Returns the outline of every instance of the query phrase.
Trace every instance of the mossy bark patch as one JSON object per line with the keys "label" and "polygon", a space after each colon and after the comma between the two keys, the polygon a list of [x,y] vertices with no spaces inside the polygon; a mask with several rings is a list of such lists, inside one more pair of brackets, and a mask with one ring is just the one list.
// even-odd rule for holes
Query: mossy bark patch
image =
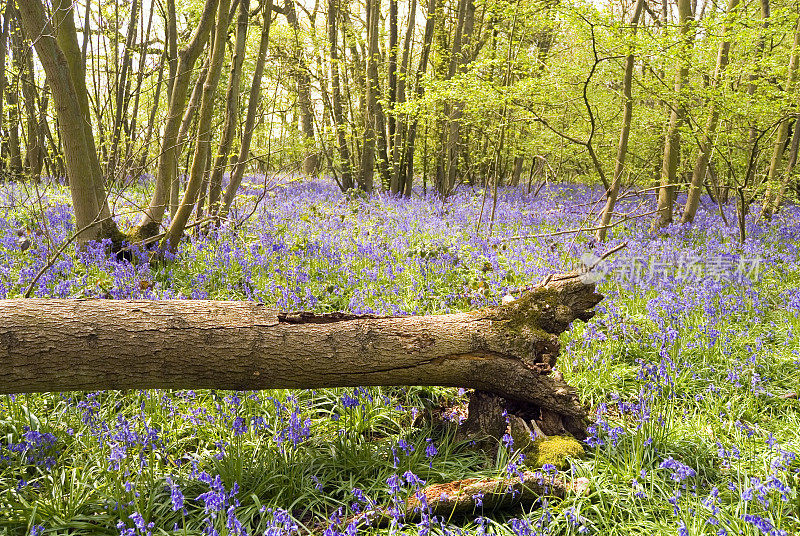
{"label": "mossy bark patch", "polygon": [[572,437],[566,436],[553,436],[546,438],[538,438],[530,443],[527,450],[525,464],[530,467],[540,468],[547,464],[554,466],[559,470],[564,470],[568,468],[570,459],[581,459],[585,457],[585,451],[581,442]]}

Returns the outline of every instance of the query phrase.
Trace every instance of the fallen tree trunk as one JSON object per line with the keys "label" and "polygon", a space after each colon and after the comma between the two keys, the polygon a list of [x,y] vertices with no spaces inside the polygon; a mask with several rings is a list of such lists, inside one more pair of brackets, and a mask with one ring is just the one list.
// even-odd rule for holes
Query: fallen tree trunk
{"label": "fallen tree trunk", "polygon": [[0,393],[112,389],[166,388],[209,388],[242,390],[380,385],[432,385],[466,387],[491,392],[513,401],[531,404],[561,418],[567,432],[582,431],[587,412],[572,389],[557,377],[549,376],[559,351],[558,335],[575,319],[588,320],[601,297],[575,273],[551,277],[544,286],[532,289],[510,304],[464,313],[431,316],[377,317],[344,314],[280,313],[253,302],[20,299],[0,300]]}
{"label": "fallen tree trunk", "polygon": [[536,472],[526,471],[512,477],[480,478],[473,478],[432,485],[419,489],[411,494],[402,506],[393,512],[391,508],[374,506],[345,520],[339,530],[353,522],[358,526],[370,526],[381,528],[388,526],[393,518],[401,517],[404,522],[414,522],[426,516],[443,516],[448,519],[458,515],[480,515],[498,510],[521,506],[531,507],[539,503],[544,496],[562,500],[571,495],[587,495],[590,491],[590,481],[583,476],[570,481],[559,476]]}

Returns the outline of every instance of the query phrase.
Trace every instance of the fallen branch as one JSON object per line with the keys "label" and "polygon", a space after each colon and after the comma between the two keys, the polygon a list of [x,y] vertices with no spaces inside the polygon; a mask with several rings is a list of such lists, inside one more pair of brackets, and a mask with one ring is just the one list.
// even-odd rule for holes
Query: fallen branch
{"label": "fallen branch", "polygon": [[633,219],[655,214],[657,210],[647,212],[633,215],[626,214],[620,219],[603,226],[588,228],[577,228],[533,235],[518,235],[504,238],[501,242],[507,242],[511,241],[533,239],[558,236],[568,234],[596,231],[602,229],[609,229]]}

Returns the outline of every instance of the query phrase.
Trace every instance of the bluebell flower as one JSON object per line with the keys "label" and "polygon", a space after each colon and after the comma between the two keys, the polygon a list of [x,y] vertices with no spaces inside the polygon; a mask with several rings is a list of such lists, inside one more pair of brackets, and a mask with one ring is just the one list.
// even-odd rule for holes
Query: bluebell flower
{"label": "bluebell flower", "polygon": [[672,470],[671,479],[677,482],[685,481],[688,478],[696,476],[695,470],[688,466],[670,457],[660,464],[660,468],[664,469],[664,468]]}

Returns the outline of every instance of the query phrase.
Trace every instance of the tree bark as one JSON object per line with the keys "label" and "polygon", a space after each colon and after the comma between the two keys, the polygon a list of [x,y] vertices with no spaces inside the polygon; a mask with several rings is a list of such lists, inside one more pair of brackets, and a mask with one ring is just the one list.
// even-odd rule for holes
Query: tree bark
{"label": "tree bark", "polygon": [[209,182],[209,214],[213,215],[217,214],[220,208],[218,204],[221,192],[223,174],[228,164],[232,145],[239,119],[240,100],[239,100],[242,66],[244,61],[246,41],[249,19],[249,0],[240,0],[235,43],[228,86],[226,94],[226,104],[224,125],[218,152],[213,165]]}
{"label": "tree bark", "polygon": [[[146,47],[150,40],[154,12],[155,0],[151,0],[147,20],[147,26],[145,31],[143,16],[141,22],[143,35],[140,44],[140,49],[135,88],[133,92],[133,105],[130,116],[131,118],[126,129],[125,155],[124,157],[125,165],[132,177],[139,178],[143,172],[145,167],[137,168],[133,151],[134,141],[139,141],[137,134],[137,128],[139,128],[139,112],[142,99],[142,91],[146,66],[147,52]],[[154,100],[158,100],[163,74],[163,60],[158,69],[158,81],[153,95]],[[142,146],[142,154],[146,154],[148,149],[146,141]],[[161,56],[162,60],[164,56],[162,52]],[[148,134],[152,133],[151,129]]]}
{"label": "tree bark", "polygon": [[[105,186],[92,127],[89,100],[89,94],[86,84],[86,73],[84,57],[78,43],[77,32],[74,21],[74,4],[67,0],[57,0],[53,5],[53,20],[57,32],[55,36],[57,41],[56,48],[60,49],[66,61],[67,71],[71,80],[81,116],[87,152],[79,157],[86,160],[90,174],[78,180],[88,180],[94,191],[102,223],[101,235],[120,241],[121,237],[114,221],[111,216],[106,196]],[[59,105],[55,87],[53,87],[54,101],[58,110]],[[65,159],[69,144],[65,140],[64,145]],[[73,176],[67,164],[67,171],[71,181]],[[55,79],[48,74],[48,79],[55,84]],[[20,2],[20,9],[25,4],[29,2]],[[44,65],[45,61],[40,55],[40,59]],[[61,127],[60,115],[58,123]],[[33,41],[33,35],[28,32]]]}
{"label": "tree bark", "polygon": [[[148,114],[148,121],[147,126],[142,143],[142,148],[141,153],[138,157],[139,162],[134,169],[133,177],[138,177],[145,173],[148,168],[148,163],[150,151],[150,144],[153,135],[155,118],[158,111],[164,77],[164,70],[167,60],[167,52],[166,49],[160,54],[160,59],[156,84],[152,99],[152,105]],[[148,28],[146,40],[149,40],[150,32],[154,9],[154,0],[151,3],[151,14],[148,21]],[[142,53],[139,66],[140,72],[144,70],[144,61],[146,58],[146,53]],[[141,90],[142,84],[142,77],[140,76],[136,86]],[[134,122],[139,114],[134,113]],[[130,158],[136,158],[132,155],[129,155]],[[138,109],[138,104],[133,108]],[[137,94],[137,102],[140,97]]]}
{"label": "tree bark", "polygon": [[[8,153],[8,169],[12,177],[17,178],[21,177],[23,168],[21,153],[21,148],[19,126],[19,100],[18,91],[21,74],[20,69],[10,69],[11,77],[10,84],[6,84],[5,93],[1,96],[8,101],[8,119],[5,142]],[[11,44],[10,51],[10,61],[13,68],[18,62],[13,44],[13,35],[17,30],[15,24],[11,23],[14,18],[15,5],[13,0],[8,0],[5,11],[3,14],[7,40]],[[3,74],[5,76],[5,65]]]}
{"label": "tree bark", "polygon": [[[8,118],[5,141],[8,161],[8,169],[12,177],[19,177],[22,172],[22,164],[19,134],[19,115],[17,90],[20,75],[19,70],[12,71],[11,84],[5,83],[5,63],[2,75],[5,87],[4,93],[0,96],[0,100],[6,99],[8,103]],[[4,38],[9,42],[15,27],[11,26],[12,13],[14,9],[14,0],[8,0],[3,14]]]}
{"label": "tree bark", "polygon": [[224,198],[224,203],[219,215],[224,218],[230,210],[243,176],[248,160],[249,152],[255,126],[256,117],[261,91],[261,79],[263,74],[268,47],[272,13],[272,0],[266,0],[264,10],[263,23],[258,54],[249,96],[248,108],[238,156]]}
{"label": "tree bark", "polygon": [[171,97],[177,73],[178,61],[177,36],[177,17],[175,5],[175,0],[166,0],[167,9],[166,18],[164,22],[166,37],[165,47],[168,60],[169,75],[167,87],[167,102],[171,102]]}
{"label": "tree bark", "polygon": [[[762,64],[765,54],[766,43],[771,19],[771,13],[770,0],[760,0],[760,26],[758,35],[755,45],[755,56],[753,70],[750,74],[746,92],[750,103],[755,103],[755,96],[760,80],[764,74]],[[758,161],[760,154],[759,142],[761,137],[755,120],[750,120],[750,126],[748,130],[748,137],[746,146],[750,153],[750,161],[745,174],[743,183],[736,182],[729,185],[737,189],[741,187],[746,188],[754,184]]]}
{"label": "tree bark", "polygon": [[[442,163],[444,176],[442,183],[438,185],[440,195],[445,196],[449,195],[455,186],[459,163],[459,154],[461,146],[461,120],[463,112],[464,102],[458,101],[454,103],[445,102],[445,112],[447,116],[447,130],[444,134],[446,142],[443,148],[444,158]],[[475,6],[472,0],[462,0],[459,2],[458,25],[453,42],[447,80],[452,79],[457,73],[462,72],[467,64],[471,60],[472,36],[474,25]]]}
{"label": "tree bark", "polygon": [[[779,194],[782,189],[779,178],[783,154],[788,140],[791,119],[787,117],[781,123],[777,132],[767,176],[767,189],[764,196],[764,200],[760,216],[766,220],[770,221],[780,203]],[[789,96],[795,92],[798,64],[800,60],[800,19],[798,19],[788,69],[788,78],[785,91]],[[795,119],[795,129],[797,129],[797,123]]]}
{"label": "tree bark", "polygon": [[517,187],[519,184],[523,168],[524,158],[522,155],[516,155],[514,159],[512,175],[510,181],[510,186]]}
{"label": "tree bark", "polygon": [[211,131],[214,103],[214,96],[220,79],[225,49],[225,36],[227,35],[230,0],[219,0],[215,32],[209,65],[209,70],[203,86],[200,108],[198,112],[197,133],[190,175],[180,204],[163,239],[162,247],[169,247],[172,251],[176,250],[190,216],[195,207],[206,176],[206,171],[209,166],[211,138]]}
{"label": "tree bark", "polygon": [[[12,38],[12,48],[14,52],[14,61],[20,82],[19,87],[22,93],[26,120],[26,152],[24,160],[24,167],[28,178],[38,182],[41,177],[41,171],[43,160],[43,149],[36,106],[38,90],[35,81],[35,74],[32,55],[30,49],[29,42],[17,19],[14,30],[11,34]],[[18,19],[18,15],[15,8],[10,14]]]}
{"label": "tree bark", "polygon": [[[403,194],[403,187],[401,174],[404,167],[404,158],[402,142],[408,131],[408,114],[404,114],[403,118],[396,118],[396,124],[392,139],[392,174],[390,184],[390,191],[395,194]],[[416,0],[411,0],[408,16],[402,59],[399,70],[399,76],[396,76],[394,103],[394,108],[399,103],[406,103],[406,79],[410,57],[410,51],[416,19]]]}
{"label": "tree bark", "polygon": [[[9,13],[10,9],[7,7],[0,16],[2,19],[0,26],[0,174],[6,170],[6,152],[7,148],[5,136],[6,136],[5,126],[4,106],[6,81],[7,81],[5,72],[6,68],[6,47],[9,25]],[[6,5],[10,5],[10,1]]]}
{"label": "tree bark", "polygon": [[[415,94],[416,98],[421,100],[424,95],[424,87],[422,84],[422,78],[425,74],[427,68],[436,21],[436,12],[438,4],[438,0],[429,0],[428,10],[425,30],[423,38],[423,46],[415,78]],[[408,135],[403,156],[405,168],[403,175],[402,183],[400,187],[406,197],[410,197],[412,189],[414,174],[414,157],[416,137],[419,121],[418,115],[413,120],[409,128]]]}
{"label": "tree bark", "polygon": [[434,316],[378,317],[345,314],[279,313],[253,302],[18,299],[0,301],[0,393],[109,389],[165,388],[209,388],[242,390],[276,388],[308,388],[367,385],[433,385],[467,387],[491,392],[511,400],[531,404],[561,418],[566,430],[583,431],[587,412],[573,389],[551,373],[560,348],[559,336],[575,319],[588,320],[601,297],[575,273],[553,276],[547,284],[529,291],[510,304],[469,312]]}
{"label": "tree bark", "polygon": [[[608,228],[618,196],[626,159],[628,143],[632,122],[633,103],[632,94],[633,73],[635,58],[632,44],[626,59],[623,81],[623,96],[624,100],[623,115],[614,173],[611,186],[606,196],[606,203],[601,214],[596,237],[599,242],[605,241]],[[631,21],[632,34],[635,36],[645,0],[638,0]]]}
{"label": "tree bark", "polygon": [[367,14],[367,25],[368,47],[366,56],[367,72],[364,103],[365,101],[363,148],[359,181],[359,187],[366,192],[371,192],[373,188],[376,139],[377,93],[378,30],[379,8],[379,0],[367,0],[366,4]]}
{"label": "tree bark", "polygon": [[[694,168],[686,202],[680,223],[691,223],[695,216],[698,206],[713,146],[713,141],[719,121],[720,111],[716,101],[712,99],[710,105],[711,109],[705,131],[702,135],[700,143],[700,151]],[[720,86],[724,72],[728,64],[731,42],[727,35],[730,30],[729,24],[725,24],[723,31],[725,36],[719,47],[717,62],[711,88],[716,89]],[[727,11],[729,16],[736,8],[740,0],[729,0]]]}
{"label": "tree bark", "polygon": [[[47,17],[42,2],[36,1],[20,2],[20,15],[26,33],[31,36],[38,55],[52,88],[60,129],[64,142],[64,150],[67,172],[70,179],[70,187],[77,228],[83,231],[78,237],[78,241],[98,239],[109,234],[107,230],[116,229],[113,220],[105,219],[108,212],[107,203],[104,211],[98,201],[97,185],[103,186],[92,159],[97,157],[92,139],[87,138],[85,121],[74,82],[68,58],[56,41],[54,28]],[[71,11],[62,21],[71,20]],[[64,28],[59,28],[60,34]]]}
{"label": "tree bark", "polygon": [[107,169],[107,176],[115,177],[121,153],[121,142],[120,138],[123,124],[127,117],[128,93],[130,89],[131,56],[137,29],[138,16],[141,0],[133,0],[123,53],[121,70],[116,84],[115,107],[114,121],[112,127],[111,155]]}
{"label": "tree bark", "polygon": [[393,143],[396,126],[395,103],[397,102],[398,88],[397,80],[398,36],[398,4],[397,0],[390,0],[389,9],[389,45],[388,54],[387,77],[388,89],[387,87],[388,113],[388,139],[392,145],[389,147],[390,155],[393,163]]}
{"label": "tree bark", "polygon": [[332,97],[332,112],[334,124],[336,130],[337,146],[340,161],[342,178],[341,188],[345,191],[354,187],[350,150],[347,144],[345,120],[343,111],[341,85],[340,81],[337,30],[337,21],[339,14],[339,0],[329,0],[328,19],[328,37],[330,53],[330,62]]}
{"label": "tree bark", "polygon": [[[194,85],[187,105],[182,118],[177,138],[176,153],[178,158],[182,155],[186,146],[186,142],[198,108],[199,108],[203,86],[207,77],[210,58],[206,58],[202,66],[197,79]],[[180,180],[179,176],[176,172],[172,179],[170,186],[170,215],[174,217],[180,204]],[[187,174],[189,165],[187,160]],[[189,144],[190,149],[193,146]]]}
{"label": "tree bark", "polygon": [[318,155],[314,135],[314,113],[310,91],[311,81],[308,67],[304,55],[303,46],[300,40],[300,27],[295,8],[295,0],[286,0],[284,4],[284,13],[293,32],[294,41],[293,48],[294,60],[296,64],[293,73],[296,81],[298,97],[298,103],[302,132],[305,139],[307,154],[303,162],[303,172],[309,176],[314,175],[318,170]]}
{"label": "tree bark", "polygon": [[190,41],[178,54],[178,60],[174,77],[170,86],[170,100],[162,137],[154,191],[149,204],[138,224],[134,235],[141,238],[151,237],[157,234],[168,200],[168,195],[177,171],[177,163],[180,156],[177,150],[179,131],[187,99],[187,92],[195,62],[200,55],[208,39],[214,20],[219,0],[206,0],[200,20]]}
{"label": "tree bark", "polygon": [[685,106],[685,99],[682,93],[688,79],[690,61],[687,57],[691,53],[691,46],[693,35],[690,28],[691,10],[690,0],[678,0],[678,11],[681,43],[678,53],[674,86],[675,100],[671,111],[665,140],[658,200],[658,215],[653,226],[655,230],[672,223],[672,212],[675,200],[677,175],[680,152],[680,130],[685,120],[686,113]]}

